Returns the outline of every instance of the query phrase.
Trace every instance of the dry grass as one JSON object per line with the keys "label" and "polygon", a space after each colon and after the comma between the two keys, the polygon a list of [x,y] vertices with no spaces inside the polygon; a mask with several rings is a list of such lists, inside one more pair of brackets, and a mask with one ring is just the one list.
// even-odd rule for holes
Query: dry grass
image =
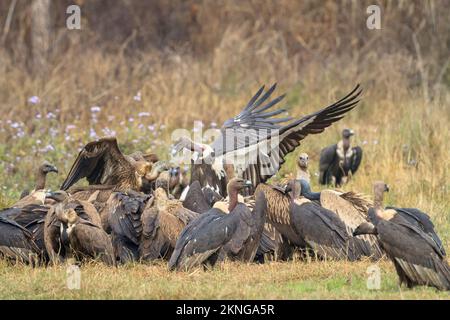
{"label": "dry grass", "polygon": [[[200,2],[199,19],[201,29],[191,29],[188,40],[193,50],[175,50],[150,46],[143,50],[134,42],[108,40],[107,45],[92,46],[95,26],[87,24],[85,33],[78,34],[59,29],[60,36],[68,38],[70,44],[56,54],[45,72],[30,74],[19,46],[20,34],[26,35],[15,20],[6,49],[0,48],[0,191],[0,207],[5,207],[14,202],[23,189],[33,186],[32,172],[44,158],[59,166],[61,175],[49,177],[49,187],[55,189],[60,185],[80,147],[91,139],[114,132],[125,152],[150,149],[167,158],[171,131],[177,128],[192,129],[194,120],[202,120],[207,129],[213,121],[219,124],[237,113],[261,84],[279,83],[278,93],[288,93],[284,103],[293,117],[307,114],[339,98],[360,81],[365,90],[361,104],[344,119],[320,135],[307,137],[297,151],[288,157],[279,174],[283,175],[295,171],[294,160],[298,152],[309,152],[311,161],[311,172],[316,174],[320,148],[336,141],[342,128],[351,126],[356,132],[355,143],[364,147],[362,168],[345,188],[370,194],[373,180],[383,179],[392,187],[386,203],[406,207],[417,207],[430,214],[447,248],[450,242],[450,181],[449,177],[450,141],[450,70],[445,62],[448,57],[448,16],[431,1],[413,3],[385,1],[386,8],[383,31],[370,31],[364,27],[366,14],[353,16],[364,8],[364,4],[346,1],[340,4],[330,0],[319,6],[315,1],[302,1],[297,8],[292,1],[250,1],[241,6],[233,2]],[[391,263],[380,263],[384,272],[382,291],[370,292],[365,288],[365,271],[369,263],[273,263],[263,266],[228,264],[213,271],[190,274],[168,273],[164,265],[139,265],[108,269],[100,265],[83,266],[83,285],[81,291],[68,291],[65,287],[65,267],[34,269],[22,266],[10,267],[0,262],[0,298],[330,298],[444,298],[449,296],[431,289],[399,290]],[[152,34],[142,25],[136,39],[142,39],[142,33]],[[35,105],[27,100],[37,95],[41,101]],[[92,106],[100,106],[101,112],[91,112]],[[343,14],[338,21],[333,19],[337,11]],[[415,32],[417,43],[411,41]]]}
{"label": "dry grass", "polygon": [[197,270],[190,273],[177,273],[167,271],[166,265],[160,262],[150,265],[132,265],[110,268],[96,264],[84,266],[81,270],[81,290],[69,290],[66,285],[66,266],[61,266],[35,269],[24,266],[8,267],[0,264],[0,299],[449,299],[448,293],[422,287],[411,290],[398,287],[396,275],[392,265],[387,262],[380,262],[382,281],[380,290],[368,290],[366,286],[366,269],[371,263],[367,261],[353,263],[341,262],[303,262],[298,261],[286,263],[269,263],[265,265],[225,263],[210,271]]}

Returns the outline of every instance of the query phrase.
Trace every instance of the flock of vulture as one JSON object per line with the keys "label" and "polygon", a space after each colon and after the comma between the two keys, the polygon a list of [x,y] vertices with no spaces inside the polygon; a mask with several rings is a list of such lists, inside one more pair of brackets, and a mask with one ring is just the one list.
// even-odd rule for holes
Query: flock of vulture
{"label": "flock of vulture", "polygon": [[[183,138],[176,142],[173,152],[187,152],[191,158],[190,172],[184,171],[172,162],[160,160],[158,156],[137,151],[128,155],[122,154],[114,137],[107,137],[89,143],[81,150],[59,190],[51,191],[45,188],[46,174],[59,171],[47,162],[38,168],[35,190],[23,192],[20,200],[10,207],[0,211],[0,256],[11,263],[19,262],[35,265],[46,265],[74,259],[79,263],[96,260],[112,266],[129,262],[142,262],[165,258],[170,270],[185,271],[200,267],[209,268],[225,260],[261,263],[277,260],[291,260],[294,254],[305,259],[328,259],[354,261],[367,257],[375,261],[388,258],[393,262],[401,283],[411,287],[418,285],[432,286],[442,290],[450,290],[450,270],[442,243],[428,215],[415,208],[383,207],[383,194],[389,189],[384,182],[375,182],[373,200],[359,193],[326,189],[316,193],[311,190],[307,153],[301,153],[297,160],[297,173],[269,184],[267,180],[274,176],[287,155],[296,149],[307,135],[320,133],[358,105],[361,90],[359,85],[342,99],[316,112],[298,119],[277,117],[286,111],[272,108],[285,96],[269,99],[276,85],[264,92],[264,86],[254,95],[239,115],[224,122],[219,135],[212,144],[202,144]],[[335,187],[343,186],[356,172],[362,160],[362,149],[351,145],[352,130],[344,129],[340,142],[321,150],[319,183]],[[275,144],[274,149],[258,148],[267,143]],[[86,179],[89,185],[75,185],[81,179]]]}

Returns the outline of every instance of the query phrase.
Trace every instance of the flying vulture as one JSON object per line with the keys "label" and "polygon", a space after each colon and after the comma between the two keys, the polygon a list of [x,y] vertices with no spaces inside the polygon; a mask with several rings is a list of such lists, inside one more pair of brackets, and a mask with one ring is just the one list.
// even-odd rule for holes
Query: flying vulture
{"label": "flying vulture", "polygon": [[140,255],[143,260],[152,260],[160,258],[170,258],[179,236],[186,225],[199,216],[199,214],[183,207],[183,203],[179,200],[169,199],[166,190],[160,187],[155,190],[153,197],[147,204],[142,215],[143,232],[140,247]]}
{"label": "flying vulture", "polygon": [[181,138],[174,148],[175,153],[185,148],[193,151],[191,174],[191,182],[198,180],[202,187],[208,186],[215,190],[223,196],[226,196],[226,181],[234,176],[252,181],[252,193],[258,184],[266,181],[276,173],[285,160],[286,155],[293,151],[307,135],[320,133],[333,123],[343,118],[346,113],[354,108],[362,91],[359,85],[343,98],[319,111],[295,120],[290,117],[280,118],[274,117],[285,112],[285,109],[269,110],[283,99],[284,95],[278,97],[273,100],[268,100],[277,85],[273,85],[265,94],[263,85],[244,108],[240,114],[224,122],[219,135],[211,145],[196,143],[185,137]]}
{"label": "flying vulture", "polygon": [[[366,196],[361,194],[350,191],[348,192],[343,192],[327,189],[320,192],[312,192],[309,183],[302,179],[297,181],[300,185],[301,190],[300,195],[305,198],[314,201],[324,208],[334,212],[344,223],[349,234],[351,234],[361,223],[369,221],[367,216],[369,208],[373,205],[372,201],[368,200]],[[375,236],[367,235],[359,238],[355,243],[365,255],[370,257],[374,260],[380,259],[383,255],[382,251]]]}
{"label": "flying vulture", "polygon": [[352,129],[344,129],[342,132],[342,140],[335,144],[322,149],[320,157],[319,170],[319,183],[325,185],[331,184],[338,187],[346,183],[350,178],[358,169],[362,159],[362,148],[358,146],[352,148],[350,140],[354,133]]}
{"label": "flying vulture", "polygon": [[256,192],[260,191],[265,194],[267,201],[267,219],[277,230],[282,235],[291,243],[300,249],[306,254],[312,254],[322,259],[347,260],[353,261],[358,259],[365,254],[355,243],[356,238],[353,238],[348,232],[344,222],[334,213],[305,198],[294,199],[294,193],[295,184],[292,180],[287,187],[283,189],[278,187],[265,184],[258,185]]}
{"label": "flying vulture", "polygon": [[72,208],[58,212],[57,217],[62,224],[67,233],[68,241],[70,245],[70,249],[77,261],[83,262],[90,259],[99,260],[110,266],[115,265],[115,257],[111,240],[107,233],[97,224],[91,222],[80,217],[76,211]]}
{"label": "flying vulture", "polygon": [[383,182],[377,182],[374,187],[375,195],[375,204],[369,211],[369,216],[371,223],[366,222],[360,225],[354,232],[355,236],[366,234],[377,235],[380,243],[387,255],[393,262],[399,278],[400,285],[405,284],[409,288],[420,285],[431,286],[435,287],[441,290],[450,290],[450,267],[447,262],[441,246],[432,235],[424,230],[420,225],[400,214],[394,209],[383,209],[383,193],[389,189]]}
{"label": "flying vulture", "polygon": [[140,191],[143,186],[143,179],[148,178],[153,164],[147,160],[142,155],[142,158],[136,153],[131,156],[124,155],[119,149],[116,138],[112,137],[107,137],[88,143],[80,152],[61,187],[62,190],[67,190],[80,179],[87,178],[90,185],[100,185],[113,186],[116,191],[126,191],[131,190]]}
{"label": "flying vulture", "polygon": [[20,199],[22,199],[25,197],[38,190],[45,190],[47,174],[52,172],[57,173],[58,173],[58,169],[53,165],[46,161],[44,161],[44,163],[40,166],[39,167],[36,173],[36,177],[34,190],[30,191],[28,190],[24,190],[21,194]]}
{"label": "flying vulture", "polygon": [[246,181],[240,178],[232,178],[227,186],[229,198],[228,207],[228,214],[217,208],[213,208],[202,214],[185,227],[179,237],[172,255],[169,262],[169,269],[174,270],[188,270],[203,265],[209,265],[214,266],[216,262],[227,259],[248,262],[253,262],[260,240],[264,225],[266,209],[266,202],[263,194],[256,194],[256,203],[253,212],[243,203],[238,202],[238,192],[244,188],[251,185],[251,181]]}

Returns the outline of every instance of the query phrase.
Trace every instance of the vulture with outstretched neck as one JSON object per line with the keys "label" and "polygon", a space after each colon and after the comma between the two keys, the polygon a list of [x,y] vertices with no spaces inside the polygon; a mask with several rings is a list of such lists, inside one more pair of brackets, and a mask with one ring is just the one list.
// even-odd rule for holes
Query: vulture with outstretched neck
{"label": "vulture with outstretched neck", "polygon": [[153,180],[150,174],[153,164],[142,155],[135,153],[131,156],[123,154],[119,149],[116,138],[112,137],[107,137],[88,143],[80,152],[61,187],[61,190],[67,190],[80,179],[86,178],[90,185],[96,185],[111,186],[117,191],[126,191],[130,190],[141,191],[143,184],[143,179]]}
{"label": "vulture with outstretched neck", "polygon": [[76,260],[81,262],[92,259],[101,261],[110,266],[115,265],[115,257],[113,248],[110,237],[108,235],[99,225],[91,222],[80,217],[76,211],[72,208],[58,212],[57,217],[59,221],[63,224],[63,228],[66,229],[68,241],[70,245],[70,249]]}
{"label": "vulture with outstretched neck", "polygon": [[240,114],[224,122],[219,135],[211,145],[194,142],[184,136],[179,140],[174,149],[175,153],[183,149],[188,149],[194,152],[192,158],[191,177],[192,181],[198,180],[202,187],[208,186],[215,190],[223,196],[226,196],[226,182],[233,177],[239,177],[252,182],[252,188],[251,193],[258,184],[264,182],[274,175],[285,160],[286,155],[292,152],[300,145],[300,141],[310,134],[317,134],[323,132],[327,127],[343,118],[345,114],[355,107],[362,91],[359,85],[343,98],[319,111],[298,119],[275,117],[285,112],[285,109],[270,110],[283,99],[284,95],[268,101],[276,86],[275,84],[263,94],[264,88],[262,86],[244,108]]}
{"label": "vulture with outstretched neck", "polygon": [[359,239],[353,238],[347,229],[344,222],[334,213],[303,197],[295,199],[296,190],[295,192],[296,185],[294,181],[290,181],[288,186],[284,189],[266,184],[260,184],[255,191],[264,193],[267,200],[267,219],[277,230],[282,235],[293,245],[304,251],[304,253],[312,254],[321,259],[348,260],[353,261],[358,259],[366,254],[356,243]]}
{"label": "vulture with outstretched neck", "polygon": [[[354,235],[372,234],[377,236],[383,249],[392,261],[394,265],[399,278],[400,285],[404,284],[409,288],[420,285],[431,286],[435,287],[441,290],[450,290],[450,267],[447,262],[445,256],[441,243],[436,239],[437,235],[426,228],[414,218],[408,219],[409,215],[403,215],[394,209],[383,209],[383,193],[389,190],[387,186],[384,182],[376,182],[374,186],[375,199],[374,206],[369,211],[369,216],[371,223],[366,222],[362,224],[355,230]],[[421,216],[428,220],[430,218]]]}
{"label": "vulture with outstretched neck", "polygon": [[251,185],[251,181],[246,181],[240,178],[232,178],[227,186],[229,197],[227,213],[217,208],[213,208],[199,216],[185,227],[179,237],[172,255],[169,262],[169,269],[174,270],[188,270],[203,265],[209,265],[214,266],[216,262],[227,259],[245,262],[253,262],[260,240],[264,225],[266,209],[266,202],[263,194],[256,194],[256,201],[254,210],[252,211],[243,203],[238,202],[238,192],[247,186]]}
{"label": "vulture with outstretched neck", "polygon": [[320,157],[319,170],[319,183],[324,185],[331,184],[338,187],[346,183],[358,169],[362,160],[362,154],[363,156],[362,148],[358,146],[354,147],[351,144],[351,138],[354,134],[353,130],[349,129],[344,129],[342,132],[342,140],[335,144],[322,149]]}
{"label": "vulture with outstretched neck", "polygon": [[30,192],[29,190],[24,190],[21,194],[20,199],[22,199],[27,196],[38,190],[45,190],[47,174],[52,173],[50,172],[57,173],[58,173],[58,169],[53,165],[46,161],[44,161],[44,163],[40,166],[39,167],[36,172],[35,185],[34,189]]}

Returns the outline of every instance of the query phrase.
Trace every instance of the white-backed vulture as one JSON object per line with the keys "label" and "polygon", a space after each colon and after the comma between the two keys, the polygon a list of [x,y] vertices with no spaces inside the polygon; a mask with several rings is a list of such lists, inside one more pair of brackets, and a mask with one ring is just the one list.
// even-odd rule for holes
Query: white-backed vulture
{"label": "white-backed vulture", "polygon": [[308,182],[310,182],[310,173],[308,168],[309,162],[309,157],[307,153],[301,153],[298,158],[297,161],[297,172],[296,179],[298,180],[302,179]]}
{"label": "white-backed vulture", "polygon": [[400,285],[404,284],[409,288],[419,285],[432,286],[442,290],[450,290],[450,267],[445,258],[442,248],[430,234],[425,231],[415,221],[409,220],[395,210],[383,208],[383,193],[389,190],[386,184],[382,182],[376,182],[374,186],[375,198],[375,204],[369,211],[369,216],[371,223],[366,222],[362,224],[355,230],[354,235],[371,234],[377,236],[383,249],[394,264],[396,270],[399,277],[399,281]]}
{"label": "white-backed vulture", "polygon": [[67,190],[80,179],[86,178],[91,185],[102,185],[113,186],[116,191],[126,191],[131,190],[140,191],[143,185],[143,178],[149,175],[152,167],[152,163],[145,160],[136,160],[134,158],[141,159],[134,154],[134,157],[122,154],[118,146],[116,138],[112,137],[107,137],[88,143],[80,152],[61,187],[62,190]]}
{"label": "white-backed vulture", "polygon": [[319,170],[319,183],[325,185],[331,184],[338,187],[348,182],[349,179],[355,174],[359,167],[362,160],[362,154],[363,156],[362,148],[358,146],[352,147],[350,142],[351,136],[354,135],[353,130],[349,129],[344,129],[342,132],[342,140],[335,144],[322,149],[320,157]]}
{"label": "white-backed vulture", "polygon": [[46,161],[44,161],[42,165],[38,168],[36,172],[35,185],[34,189],[32,191],[26,190],[24,190],[21,194],[20,199],[22,199],[27,196],[38,190],[45,190],[46,184],[46,180],[47,174],[52,172],[57,173],[58,173],[58,169],[53,165]]}
{"label": "white-backed vulture", "polygon": [[169,261],[169,269],[174,270],[188,270],[203,265],[209,265],[213,266],[218,261],[222,261],[226,259],[250,262],[254,260],[260,240],[264,225],[266,210],[266,201],[263,194],[256,194],[256,201],[254,210],[250,211],[246,205],[238,202],[238,192],[247,186],[251,186],[251,181],[246,181],[240,178],[232,178],[227,186],[229,198],[228,209],[228,214],[217,208],[213,208],[202,214],[185,227],[180,236],[176,244],[175,249]]}
{"label": "white-backed vulture", "polygon": [[253,186],[250,195],[258,184],[267,180],[278,172],[279,168],[285,161],[286,155],[293,151],[307,135],[321,133],[333,123],[343,118],[345,114],[354,108],[362,91],[359,85],[343,98],[319,111],[298,119],[274,117],[286,111],[282,109],[268,111],[275,105],[283,99],[283,95],[267,103],[276,86],[274,85],[262,95],[265,87],[261,87],[244,108],[240,114],[224,122],[219,135],[211,145],[194,142],[185,137],[181,138],[174,148],[175,152],[185,149],[193,151],[191,174],[191,182],[198,180],[202,187],[209,186],[222,195],[226,197],[226,181],[234,176],[251,181]]}

